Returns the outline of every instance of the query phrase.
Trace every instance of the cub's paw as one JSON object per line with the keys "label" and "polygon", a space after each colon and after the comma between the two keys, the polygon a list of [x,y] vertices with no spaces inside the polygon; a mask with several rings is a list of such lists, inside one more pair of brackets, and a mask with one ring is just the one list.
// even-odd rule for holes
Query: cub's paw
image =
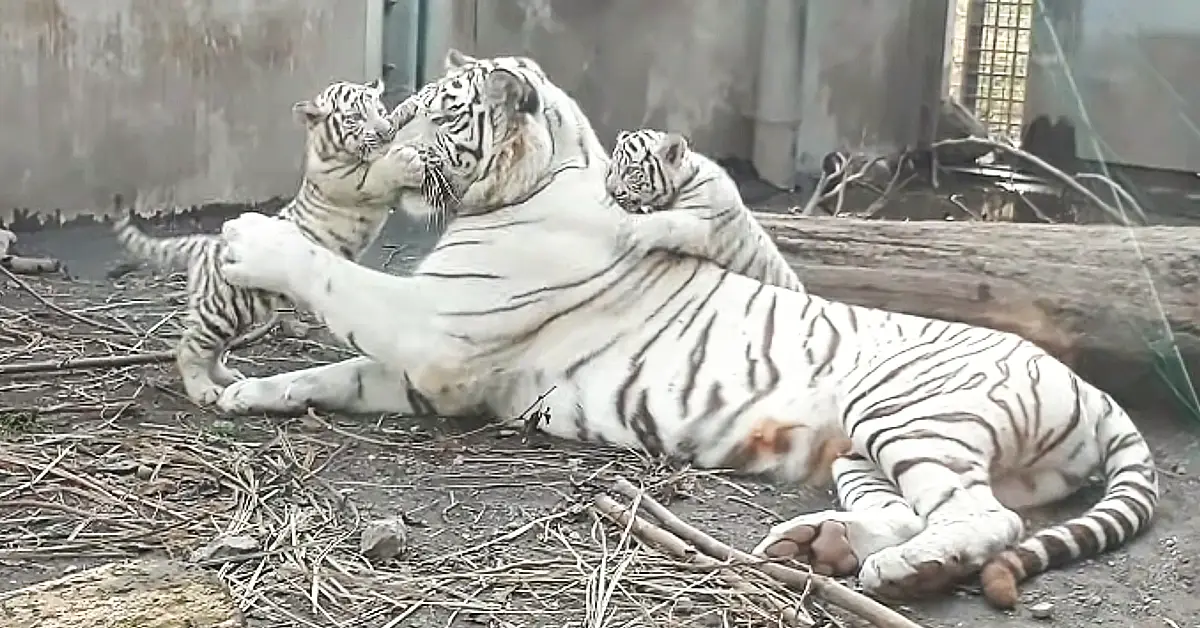
{"label": "cub's paw", "polygon": [[616,236],[616,245],[619,250],[628,250],[640,255],[646,255],[652,248],[642,231],[644,221],[640,220],[635,216],[626,216],[622,220]]}

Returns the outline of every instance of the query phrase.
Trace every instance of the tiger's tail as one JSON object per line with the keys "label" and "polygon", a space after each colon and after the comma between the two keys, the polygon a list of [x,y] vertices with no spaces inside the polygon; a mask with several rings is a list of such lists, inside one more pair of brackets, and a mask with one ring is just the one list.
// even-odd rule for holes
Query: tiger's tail
{"label": "tiger's tail", "polygon": [[219,240],[211,235],[202,234],[166,237],[161,238],[149,236],[136,225],[132,208],[124,211],[121,195],[116,195],[114,199],[117,215],[114,225],[114,230],[121,245],[134,256],[151,263],[163,270],[186,268],[193,260],[201,258]]}
{"label": "tiger's tail", "polygon": [[1019,600],[1017,583],[1050,569],[1118,547],[1144,529],[1152,518],[1159,499],[1158,477],[1150,449],[1128,414],[1105,393],[1092,389],[1081,394],[1100,395],[1100,404],[1090,404],[1102,413],[1096,430],[1106,482],[1105,496],[1085,513],[1064,523],[1039,530],[1015,546],[992,557],[982,568],[981,581],[985,598],[994,606],[1004,609],[1014,608]]}

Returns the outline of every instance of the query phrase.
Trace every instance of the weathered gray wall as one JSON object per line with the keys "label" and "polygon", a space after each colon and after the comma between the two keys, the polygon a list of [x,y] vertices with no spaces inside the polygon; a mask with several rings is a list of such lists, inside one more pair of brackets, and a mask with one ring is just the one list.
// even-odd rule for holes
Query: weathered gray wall
{"label": "weathered gray wall", "polygon": [[817,170],[822,157],[830,151],[848,149],[872,154],[889,153],[905,147],[915,147],[932,139],[945,70],[944,58],[947,45],[947,22],[953,5],[945,0],[809,0],[801,96],[798,158],[801,171]]}
{"label": "weathered gray wall", "polygon": [[587,0],[482,0],[458,3],[467,12],[474,10],[474,41],[458,42],[480,54],[528,54],[536,58],[553,78],[579,100],[605,142],[612,140],[617,130],[647,126],[666,127],[691,134],[694,141],[705,147],[718,146],[733,153],[748,154],[751,140],[746,116],[751,115],[760,48],[755,34],[761,29],[762,1],[692,0]]}
{"label": "weathered gray wall", "polygon": [[10,221],[15,209],[28,208],[51,220],[57,210],[63,219],[107,210],[114,192],[136,199],[139,208],[224,202],[249,202],[292,193],[298,180],[303,131],[291,118],[290,107],[336,77],[357,80],[378,74],[378,58],[366,53],[379,37],[367,29],[369,0],[3,0],[0,4],[0,92],[3,96],[0,137],[0,221]]}
{"label": "weathered gray wall", "polygon": [[1030,124],[1040,116],[1065,116],[1076,128],[1076,152],[1080,158],[1105,160],[1128,165],[1195,172],[1200,171],[1200,4],[1192,0],[1147,0],[1139,3],[1122,0],[1056,0],[1042,3],[1047,13],[1035,13],[1024,124]]}
{"label": "weathered gray wall", "polygon": [[850,148],[889,150],[926,139],[940,90],[948,6],[946,0],[447,0],[436,2],[427,70],[436,72],[446,45],[485,55],[526,54],[535,57],[555,80],[578,99],[606,143],[621,129],[650,126],[688,133],[699,149],[709,153],[753,158],[761,173],[774,183],[789,186],[797,168],[811,169],[827,151]]}

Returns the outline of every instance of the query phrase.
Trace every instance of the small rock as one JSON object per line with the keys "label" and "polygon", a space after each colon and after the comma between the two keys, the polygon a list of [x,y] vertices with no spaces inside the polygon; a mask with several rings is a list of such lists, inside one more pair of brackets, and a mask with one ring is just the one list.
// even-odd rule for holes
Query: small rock
{"label": "small rock", "polygon": [[497,438],[509,438],[514,437],[520,435],[520,431],[515,429],[509,428],[501,428],[496,431]]}
{"label": "small rock", "polygon": [[236,429],[236,425],[233,421],[224,419],[216,419],[211,422],[210,429],[213,433],[222,434],[233,434]]}
{"label": "small rock", "polygon": [[148,481],[138,488],[138,493],[142,495],[167,495],[175,493],[178,489],[178,485],[171,479],[161,477],[154,480]]}
{"label": "small rock", "polygon": [[144,465],[138,465],[135,470],[135,475],[139,480],[148,481],[154,476],[154,470],[150,466]]}
{"label": "small rock", "polygon": [[373,561],[382,562],[390,560],[403,554],[407,548],[407,526],[402,517],[395,517],[371,522],[362,532],[360,542],[360,549],[363,554]]}
{"label": "small rock", "polygon": [[301,321],[289,318],[285,318],[279,321],[278,326],[279,334],[285,338],[302,339],[307,338],[311,330],[311,326]]}
{"label": "small rock", "polygon": [[247,535],[220,535],[208,544],[193,551],[190,556],[190,562],[199,562],[217,558],[221,558],[251,553],[259,550],[260,546],[257,540]]}
{"label": "small rock", "polygon": [[1037,603],[1039,604],[1030,605],[1029,610],[1031,615],[1034,619],[1045,620],[1052,618],[1054,609],[1054,604],[1047,602]]}

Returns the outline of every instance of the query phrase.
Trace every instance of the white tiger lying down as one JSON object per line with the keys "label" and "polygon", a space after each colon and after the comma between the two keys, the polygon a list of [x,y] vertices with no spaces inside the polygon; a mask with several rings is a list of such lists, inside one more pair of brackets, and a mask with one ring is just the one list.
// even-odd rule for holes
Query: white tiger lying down
{"label": "white tiger lying down", "polygon": [[[551,417],[540,426],[549,434],[668,453],[702,466],[768,472],[785,481],[824,482],[833,476],[844,510],[803,514],[771,529],[756,551],[767,555],[804,557],[822,572],[857,575],[866,590],[897,599],[938,592],[982,569],[984,590],[991,603],[1008,608],[1017,602],[1017,582],[1044,570],[1121,545],[1150,524],[1159,494],[1150,450],[1129,417],[1114,401],[1033,344],[1009,333],[841,304],[740,276],[706,260],[620,247],[623,214],[604,193],[605,153],[580,108],[527,57],[474,60],[451,51],[446,75],[413,97],[404,121],[414,143],[396,150],[442,158],[442,173],[462,201],[439,243],[410,277],[396,277],[359,266],[308,241],[294,224],[250,213],[225,224],[221,267],[232,283],[284,293],[322,315],[333,332],[370,356],[229,385],[217,403],[228,412],[302,412],[310,405],[343,412],[456,413],[480,407],[502,417],[516,417],[543,393]],[[1106,496],[1082,516],[1026,537],[1016,508],[1051,502],[1072,492],[1096,468],[1106,476]],[[407,192],[407,209],[419,211],[419,194]],[[427,169],[413,158],[413,178]]]}
{"label": "white tiger lying down", "polygon": [[[340,81],[329,85],[313,99],[296,103],[292,112],[307,127],[304,177],[293,200],[278,212],[280,217],[290,221],[310,239],[350,261],[358,258],[378,236],[395,202],[397,181],[390,178],[393,172],[408,172],[412,166],[396,167],[397,153],[387,151],[395,131],[381,100],[384,89],[383,81],[361,84]],[[203,234],[163,238],[148,237],[133,223],[132,212],[124,213],[118,196],[115,229],[121,244],[136,256],[163,268],[184,267],[188,270],[189,307],[176,358],[186,392],[192,401],[203,406],[213,403],[225,387],[243,376],[223,363],[230,346],[255,326],[274,323],[276,309],[284,304],[279,295],[233,286],[226,281],[215,259],[222,246],[219,236]]]}
{"label": "white tiger lying down", "polygon": [[721,166],[702,154],[691,150],[682,135],[649,129],[618,133],[605,178],[606,191],[629,214],[623,236],[637,249],[668,251],[708,259],[733,272],[758,279],[767,284],[803,292],[804,287],[796,273],[779,252],[773,241],[744,204],[736,184]]}

